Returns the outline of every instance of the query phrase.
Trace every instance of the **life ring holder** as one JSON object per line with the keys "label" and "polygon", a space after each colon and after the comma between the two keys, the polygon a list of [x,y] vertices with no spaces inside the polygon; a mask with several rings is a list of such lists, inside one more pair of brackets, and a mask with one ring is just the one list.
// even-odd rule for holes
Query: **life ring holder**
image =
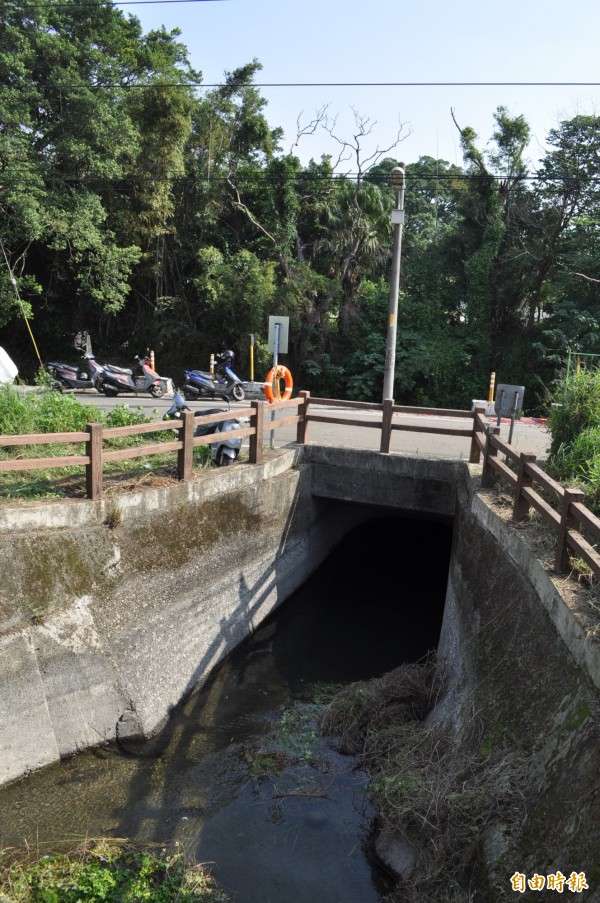
{"label": "life ring holder", "polygon": [[[270,405],[279,401],[285,401],[291,397],[293,388],[293,380],[292,375],[288,368],[282,365],[278,365],[271,368],[271,369],[265,378],[264,393]],[[283,394],[280,395],[279,382],[283,378],[285,386]],[[277,387],[273,392],[274,383]]]}

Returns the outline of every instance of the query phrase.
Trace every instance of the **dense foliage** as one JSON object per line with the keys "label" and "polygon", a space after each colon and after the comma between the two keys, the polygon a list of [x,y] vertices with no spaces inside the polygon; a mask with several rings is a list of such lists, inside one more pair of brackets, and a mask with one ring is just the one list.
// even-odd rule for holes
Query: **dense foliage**
{"label": "dense foliage", "polygon": [[[143,35],[139,21],[103,0],[80,3],[70,0],[15,0],[0,10],[0,342],[29,378],[38,364],[22,317],[27,313],[44,359],[73,358],[72,335],[82,328],[90,331],[97,356],[125,365],[138,350],[153,347],[160,372],[178,380],[184,367],[207,367],[210,353],[230,346],[237,352],[240,374],[247,378],[249,334],[256,334],[257,371],[267,367],[267,316],[274,313],[290,316],[291,347],[286,361],[299,385],[327,395],[379,400],[382,386],[394,196],[388,177],[400,147],[392,146],[367,159],[362,146],[369,131],[368,120],[357,117],[357,132],[349,142],[337,135],[342,152],[352,154],[352,179],[327,156],[306,166],[280,147],[281,131],[267,122],[266,103],[253,83],[261,65],[255,60],[225,75],[222,87],[198,91],[203,76],[192,69],[178,32],[161,29]],[[567,349],[600,351],[597,163],[600,117],[582,115],[560,123],[548,136],[549,149],[531,177],[528,123],[500,107],[495,113],[496,129],[485,151],[471,128],[457,125],[464,157],[463,168],[427,156],[407,166],[406,208],[399,312],[395,398],[401,402],[463,407],[486,392],[492,370],[502,382],[526,385],[526,406],[531,412],[560,369]],[[318,115],[312,125],[334,131],[335,124]]]}

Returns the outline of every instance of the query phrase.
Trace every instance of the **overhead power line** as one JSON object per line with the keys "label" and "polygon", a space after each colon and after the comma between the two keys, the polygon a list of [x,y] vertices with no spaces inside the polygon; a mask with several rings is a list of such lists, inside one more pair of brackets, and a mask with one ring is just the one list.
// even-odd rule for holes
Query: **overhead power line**
{"label": "overhead power line", "polygon": [[[159,4],[184,3],[215,2],[225,2],[225,0],[114,0],[114,2],[106,5],[115,6],[150,5]],[[74,2],[70,3],[64,2],[58,2],[51,5],[51,9],[60,8],[72,8],[91,7],[96,8],[102,4],[95,2]],[[47,4],[33,3],[27,3],[19,5],[18,10],[45,9],[49,8]],[[1,9],[3,4],[0,4]]]}
{"label": "overhead power line", "polygon": [[[600,87],[600,81],[566,81],[556,82],[546,81],[524,82],[465,82],[454,81],[437,82],[278,82],[208,83],[187,81],[170,83],[158,82],[123,84],[91,84],[87,83],[39,84],[39,88],[66,89],[104,89],[108,90],[149,89],[170,89],[175,87],[190,88],[228,88],[232,89],[249,88],[313,88],[346,87],[380,88],[389,87],[517,87]],[[147,0],[147,2],[165,2],[165,0]],[[180,0],[166,0],[166,2],[180,2]]]}
{"label": "overhead power line", "polygon": [[[120,191],[160,183],[190,183],[200,186],[230,183],[230,178],[223,176],[204,177],[179,171],[169,172],[155,175],[151,173],[129,174],[114,178],[89,176],[82,178],[58,174],[51,174],[39,179],[20,177],[18,171],[14,175],[0,176],[0,191],[10,187],[27,187],[45,190],[53,185],[60,184],[74,188],[81,186],[94,188],[101,191],[110,190]],[[273,177],[270,173],[237,174],[234,178],[238,186],[270,184],[323,182],[327,183],[354,182],[359,178],[359,173],[323,174],[302,172],[282,178]],[[503,182],[507,179],[507,175],[493,174],[482,175],[462,172],[438,174],[410,174],[410,184],[429,185],[456,182],[480,182],[484,180]],[[519,178],[514,187],[525,182],[541,182],[565,184],[570,186],[600,187],[600,175],[592,177],[578,176],[561,176],[551,177],[534,174],[525,174]],[[363,173],[360,181],[392,186],[388,175]]]}

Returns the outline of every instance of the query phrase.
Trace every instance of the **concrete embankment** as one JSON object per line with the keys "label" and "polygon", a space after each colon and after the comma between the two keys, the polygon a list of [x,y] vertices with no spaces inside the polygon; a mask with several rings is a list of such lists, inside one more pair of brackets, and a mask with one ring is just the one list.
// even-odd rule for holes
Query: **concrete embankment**
{"label": "concrete embankment", "polygon": [[[600,655],[594,633],[528,544],[527,529],[516,530],[490,494],[478,490],[478,468],[468,464],[363,451],[309,446],[275,453],[264,465],[205,472],[197,482],[125,495],[107,501],[0,508],[3,577],[0,598],[0,783],[8,782],[84,747],[123,737],[150,735],[160,728],[175,705],[205,679],[212,668],[307,578],[350,527],[378,513],[395,511],[401,516],[454,519],[454,540],[440,653],[447,673],[447,690],[435,713],[462,744],[466,735],[482,756],[501,746],[520,759],[528,805],[518,847],[521,858],[509,866],[524,872],[545,866],[580,871],[594,861],[600,820],[598,787]],[[390,593],[390,604],[426,604],[427,574],[395,574],[399,594]],[[483,841],[491,872],[502,862],[504,829],[500,821]]]}

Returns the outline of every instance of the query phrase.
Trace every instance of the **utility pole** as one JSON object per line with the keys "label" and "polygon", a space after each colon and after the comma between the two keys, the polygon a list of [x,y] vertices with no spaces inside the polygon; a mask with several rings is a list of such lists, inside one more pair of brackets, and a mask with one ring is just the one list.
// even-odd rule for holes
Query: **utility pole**
{"label": "utility pole", "polygon": [[392,253],[392,261],[388,325],[386,344],[383,394],[383,401],[393,398],[395,367],[397,319],[402,239],[402,231],[404,220],[404,201],[405,175],[404,162],[400,164],[391,170],[391,180],[396,189],[396,205],[391,216],[391,221],[394,226],[394,239]]}

